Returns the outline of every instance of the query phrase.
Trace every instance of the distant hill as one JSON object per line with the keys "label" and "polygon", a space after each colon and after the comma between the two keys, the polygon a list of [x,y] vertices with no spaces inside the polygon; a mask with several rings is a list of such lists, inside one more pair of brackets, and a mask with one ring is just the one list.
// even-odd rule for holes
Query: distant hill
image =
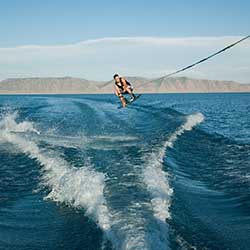
{"label": "distant hill", "polygon": [[164,78],[160,80],[154,80],[144,84],[137,87],[144,92],[151,92],[153,87],[153,92],[158,93],[199,93],[222,92],[250,92],[250,84],[242,84],[232,81],[221,81],[213,80],[197,79],[193,79],[185,77],[180,77],[176,78]]}
{"label": "distant hill", "polygon": [[43,93],[48,94],[53,93],[57,94],[62,93],[87,93],[98,92],[98,86],[105,83],[103,82],[89,81],[85,79],[76,78],[68,77],[64,77],[60,78],[19,78],[7,79],[0,82],[0,93],[6,93],[29,94],[38,94]]}
{"label": "distant hill", "polygon": [[[16,78],[0,81],[0,94],[60,94],[100,93],[113,93],[114,85],[113,81],[103,82],[105,81],[92,81],[80,78],[66,77],[59,78]],[[151,79],[140,77],[127,77],[126,79],[132,83],[136,91],[142,93],[201,93],[224,92],[250,92],[250,84],[242,84],[232,81],[202,80],[204,79],[192,79],[184,77],[173,78]]]}

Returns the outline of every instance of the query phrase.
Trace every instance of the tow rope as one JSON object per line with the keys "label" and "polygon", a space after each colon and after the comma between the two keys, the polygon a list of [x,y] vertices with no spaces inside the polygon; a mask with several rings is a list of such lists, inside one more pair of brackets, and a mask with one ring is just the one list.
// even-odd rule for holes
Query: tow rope
{"label": "tow rope", "polygon": [[160,80],[166,78],[167,78],[174,75],[184,71],[193,67],[207,60],[208,60],[213,57],[227,50],[240,43],[249,38],[250,38],[250,35],[247,36],[233,43],[218,51],[212,54],[207,57],[200,60],[194,63],[183,68],[171,73],[157,79],[155,80]]}

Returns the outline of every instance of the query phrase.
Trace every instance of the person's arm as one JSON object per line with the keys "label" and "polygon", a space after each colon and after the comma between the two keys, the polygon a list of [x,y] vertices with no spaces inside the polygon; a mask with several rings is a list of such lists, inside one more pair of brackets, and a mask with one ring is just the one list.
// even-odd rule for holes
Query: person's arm
{"label": "person's arm", "polygon": [[118,85],[115,85],[115,93],[117,96],[121,95],[120,89],[116,86]]}

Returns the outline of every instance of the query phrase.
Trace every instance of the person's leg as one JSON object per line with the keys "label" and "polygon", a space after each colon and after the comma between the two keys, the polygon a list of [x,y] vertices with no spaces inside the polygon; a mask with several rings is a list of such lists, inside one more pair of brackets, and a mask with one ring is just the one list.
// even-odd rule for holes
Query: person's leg
{"label": "person's leg", "polygon": [[126,92],[127,90],[127,92],[131,97],[130,101],[133,101],[134,100],[136,96],[134,95],[133,90],[131,86],[127,86]]}
{"label": "person's leg", "polygon": [[126,107],[127,103],[127,102],[124,96],[120,95],[122,96],[119,96],[121,102],[123,107]]}
{"label": "person's leg", "polygon": [[127,102],[126,101],[126,100],[123,95],[122,95],[120,91],[116,90],[115,93],[119,98],[123,107],[126,107]]}
{"label": "person's leg", "polygon": [[135,95],[133,93],[133,88],[131,86],[127,86],[126,90],[133,100],[135,97]]}

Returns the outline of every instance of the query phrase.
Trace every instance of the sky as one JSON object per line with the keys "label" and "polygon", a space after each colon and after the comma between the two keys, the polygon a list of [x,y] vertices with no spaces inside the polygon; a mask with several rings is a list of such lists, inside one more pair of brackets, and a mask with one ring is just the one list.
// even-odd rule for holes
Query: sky
{"label": "sky", "polygon": [[[109,80],[115,72],[125,75],[134,75],[150,77],[158,77],[178,69],[222,48],[246,35],[250,34],[250,0],[211,0],[207,1],[193,0],[186,1],[182,0],[128,0],[124,1],[96,0],[89,1],[71,0],[0,0],[0,79],[23,77],[69,76],[86,78],[96,80]],[[250,83],[250,41],[248,40],[221,55],[193,69],[181,74],[189,77],[224,80],[234,80],[245,83]]]}

